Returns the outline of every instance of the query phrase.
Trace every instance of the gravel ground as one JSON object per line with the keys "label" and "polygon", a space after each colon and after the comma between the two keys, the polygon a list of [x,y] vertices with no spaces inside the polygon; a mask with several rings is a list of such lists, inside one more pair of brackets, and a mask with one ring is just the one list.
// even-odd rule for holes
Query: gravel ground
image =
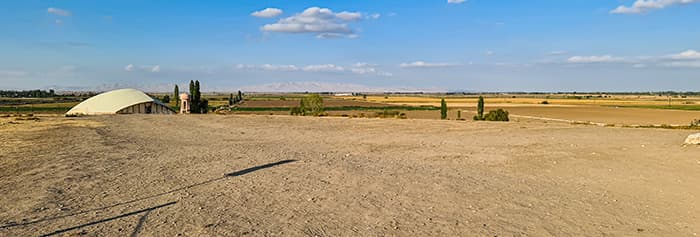
{"label": "gravel ground", "polygon": [[506,123],[460,121],[322,118],[275,116],[164,116],[130,115],[77,118],[44,117],[37,121],[1,121],[0,127],[0,236],[80,235],[91,236],[485,236],[694,236],[700,233],[700,146],[680,146],[690,131],[612,128],[527,121]]}

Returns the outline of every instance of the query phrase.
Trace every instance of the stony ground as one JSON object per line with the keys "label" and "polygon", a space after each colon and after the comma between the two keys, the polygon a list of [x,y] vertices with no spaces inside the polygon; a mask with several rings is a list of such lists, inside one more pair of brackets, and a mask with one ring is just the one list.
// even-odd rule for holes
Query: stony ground
{"label": "stony ground", "polygon": [[160,116],[135,115],[80,118],[42,118],[38,121],[2,121],[0,127],[0,236],[78,235],[93,236],[502,236],[694,236],[700,233],[700,146],[680,146],[689,132],[681,130],[631,129],[533,122],[490,123],[426,120],[394,120],[268,116]]}

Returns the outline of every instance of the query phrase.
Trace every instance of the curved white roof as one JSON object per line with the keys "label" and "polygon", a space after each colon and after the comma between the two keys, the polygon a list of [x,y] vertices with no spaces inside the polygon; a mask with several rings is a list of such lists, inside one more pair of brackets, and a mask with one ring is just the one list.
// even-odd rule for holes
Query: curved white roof
{"label": "curved white roof", "polygon": [[147,102],[153,102],[164,106],[166,106],[159,101],[152,98],[139,90],[131,89],[120,89],[103,93],[90,98],[80,103],[67,112],[66,114],[73,115],[87,115],[110,114],[115,114],[122,109],[134,105]]}

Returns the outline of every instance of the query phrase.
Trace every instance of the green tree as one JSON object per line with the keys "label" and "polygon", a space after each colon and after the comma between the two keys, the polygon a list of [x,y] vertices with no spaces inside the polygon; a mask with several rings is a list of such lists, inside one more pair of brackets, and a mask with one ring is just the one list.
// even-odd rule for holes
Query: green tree
{"label": "green tree", "polygon": [[166,104],[169,103],[170,103],[170,97],[169,95],[165,95],[162,99],[162,102]]}
{"label": "green tree", "polygon": [[302,100],[303,106],[306,115],[317,116],[321,115],[324,111],[323,101],[322,97],[318,94],[311,94],[309,95],[308,95]]}
{"label": "green tree", "polygon": [[196,109],[197,104],[195,103],[194,102],[195,89],[195,85],[193,80],[191,80],[189,84],[189,96],[190,112],[194,112],[198,111]]}
{"label": "green tree", "polygon": [[444,98],[442,98],[441,102],[441,106],[440,110],[441,112],[441,119],[447,119],[447,106],[446,102]]}
{"label": "green tree", "polygon": [[179,86],[176,84],[174,88],[174,93],[173,95],[175,99],[176,105],[177,106],[179,106],[180,102],[179,91]]}
{"label": "green tree", "polygon": [[479,96],[477,108],[477,115],[475,118],[475,120],[484,120],[484,98],[481,96]]}
{"label": "green tree", "polygon": [[239,90],[237,94],[238,100],[239,102],[243,100],[243,93]]}
{"label": "green tree", "polygon": [[194,85],[194,93],[191,99],[191,104],[195,107],[191,109],[195,113],[202,113],[203,109],[206,112],[207,108],[202,106],[201,94],[200,87],[200,82],[197,80],[195,80]]}
{"label": "green tree", "polygon": [[207,99],[204,99],[200,101],[199,104],[198,109],[199,107],[199,113],[204,114],[206,114],[208,112],[209,108],[209,104]]}
{"label": "green tree", "polygon": [[231,93],[229,99],[229,106],[231,106],[235,103],[234,100],[233,93]]}
{"label": "green tree", "polygon": [[195,96],[194,100],[197,102],[200,102],[201,100],[201,98],[200,83],[197,79],[195,82],[195,93],[194,98]]}

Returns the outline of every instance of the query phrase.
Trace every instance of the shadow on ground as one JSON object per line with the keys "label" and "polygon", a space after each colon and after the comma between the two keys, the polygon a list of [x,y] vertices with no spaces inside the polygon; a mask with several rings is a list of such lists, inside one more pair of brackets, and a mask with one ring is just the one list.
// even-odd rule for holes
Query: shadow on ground
{"label": "shadow on ground", "polygon": [[[138,202],[174,193],[199,186],[205,185],[233,177],[237,177],[257,171],[289,163],[295,162],[298,160],[283,160],[276,162],[257,166],[241,170],[226,174],[222,177],[217,178],[186,186],[149,196],[139,198],[103,207],[75,212],[73,213],[20,223],[12,222],[6,225],[0,226],[0,229],[8,229],[13,227],[30,225],[44,222],[66,218],[82,214],[109,209],[115,207]],[[112,217],[91,222],[59,230],[43,235],[41,236],[51,236],[86,227],[142,213],[146,213],[140,219],[137,227],[132,234],[132,236],[136,236],[147,216],[151,211],[176,204],[178,202],[169,202],[164,204],[151,207],[144,209],[131,212]]]}

